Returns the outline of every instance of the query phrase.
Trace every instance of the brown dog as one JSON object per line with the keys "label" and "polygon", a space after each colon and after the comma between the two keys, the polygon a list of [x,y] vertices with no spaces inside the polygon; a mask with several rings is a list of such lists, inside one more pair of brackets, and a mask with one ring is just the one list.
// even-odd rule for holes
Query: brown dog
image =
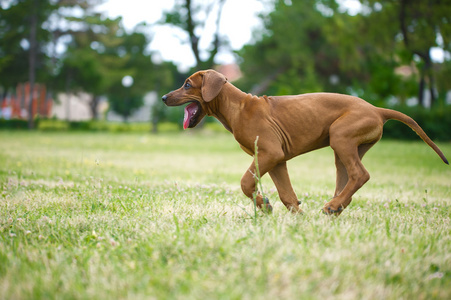
{"label": "brown dog", "polygon": [[[181,88],[171,92],[161,98],[167,106],[177,106],[189,103],[186,107],[183,125],[185,129],[194,127],[207,115],[216,117],[234,136],[244,151],[250,155],[254,155],[254,143],[258,136],[258,164],[261,177],[268,172],[275,184],[281,200],[288,209],[294,212],[302,212],[296,195],[291,185],[285,161],[301,154],[330,145],[334,151],[337,174],[334,198],[324,206],[323,213],[339,215],[350,203],[352,195],[371,177],[360,161],[365,153],[381,138],[384,124],[389,118],[403,122],[411,128],[448,164],[447,160],[443,154],[413,119],[404,114],[393,110],[378,108],[357,97],[330,93],[316,93],[293,96],[259,97],[242,92],[234,86],[221,74],[213,70],[198,72],[189,77]],[[254,161],[241,179],[241,186],[244,194],[252,199],[256,188],[254,175],[256,171]],[[257,206],[269,210],[273,210],[268,201],[258,194],[256,198]]]}

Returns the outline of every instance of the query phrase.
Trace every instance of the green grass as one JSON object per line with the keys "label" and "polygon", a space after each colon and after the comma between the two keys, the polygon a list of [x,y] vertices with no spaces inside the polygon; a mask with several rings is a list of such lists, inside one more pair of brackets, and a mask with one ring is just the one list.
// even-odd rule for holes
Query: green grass
{"label": "green grass", "polygon": [[[254,220],[252,202],[241,194],[240,179],[252,159],[241,151],[231,135],[194,131],[157,135],[136,134],[12,132],[1,131],[0,139],[0,299],[450,299],[451,295],[451,167],[443,164],[435,153],[422,142],[381,141],[363,160],[373,178],[356,194],[352,203],[339,218],[322,215],[320,210],[333,194],[335,178],[333,155],[330,149],[322,149],[294,159],[289,164],[291,178],[305,214],[301,216],[291,215],[280,202],[272,182],[265,176],[262,184],[274,207],[273,215],[259,214]],[[451,159],[451,144],[439,144],[445,154]]]}

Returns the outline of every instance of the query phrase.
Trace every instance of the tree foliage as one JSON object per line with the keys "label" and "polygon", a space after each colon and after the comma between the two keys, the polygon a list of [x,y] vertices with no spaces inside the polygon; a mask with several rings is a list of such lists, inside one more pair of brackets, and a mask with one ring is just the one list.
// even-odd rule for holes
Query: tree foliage
{"label": "tree foliage", "polygon": [[337,63],[337,58],[327,39],[326,25],[330,20],[321,13],[315,6],[317,1],[313,0],[301,1],[294,1],[289,6],[284,0],[276,1],[274,9],[269,15],[263,18],[265,30],[262,35],[261,39],[252,45],[246,45],[239,53],[243,61],[241,65],[245,75],[241,84],[248,85],[254,93],[267,92],[271,94],[289,94],[319,91],[325,89],[328,84],[328,79],[336,73]]}
{"label": "tree foliage", "polygon": [[[49,90],[54,92],[75,93],[83,92],[91,95],[90,107],[93,119],[98,117],[97,107],[102,96],[107,96],[111,109],[127,118],[133,111],[142,106],[144,94],[157,88],[155,71],[157,67],[152,63],[151,54],[147,48],[151,38],[146,32],[147,24],[139,24],[130,33],[123,27],[121,18],[113,19],[106,18],[92,9],[103,0],[62,0],[48,1],[38,1],[37,18],[37,81],[46,84]],[[15,88],[18,83],[29,80],[28,68],[30,64],[29,46],[30,26],[25,22],[31,18],[33,0],[22,0],[20,1],[11,1],[6,5],[1,5],[0,30],[0,76],[1,80],[0,84],[5,92]],[[125,88],[121,82],[124,76],[133,76],[133,85]],[[167,88],[170,84],[159,79],[158,87]],[[169,64],[164,64],[157,69],[167,68]],[[63,48],[63,52],[55,50]],[[169,82],[174,83],[173,78]],[[172,84],[169,89],[174,88]]]}
{"label": "tree foliage", "polygon": [[36,39],[38,42],[36,48],[36,64],[38,69],[37,80],[45,80],[47,70],[45,67],[45,63],[48,57],[45,51],[45,44],[51,40],[50,33],[43,25],[50,15],[55,6],[46,1],[42,2],[38,1],[34,4],[34,0],[27,1],[7,2],[0,6],[0,71],[1,85],[5,91],[15,88],[18,82],[29,81],[29,60],[31,28],[30,24],[32,18],[36,18]]}
{"label": "tree foliage", "polygon": [[[85,26],[78,31],[71,34],[72,38],[62,60],[62,67],[59,73],[61,80],[59,89],[64,89],[68,92],[84,91],[92,95],[90,105],[93,118],[97,118],[97,106],[102,95],[107,95],[112,110],[127,118],[131,115],[133,111],[142,106],[144,94],[154,88],[152,77],[153,66],[150,54],[146,49],[149,42],[148,38],[136,28],[133,32],[129,33],[122,27],[120,18],[114,19],[103,19],[99,14],[86,17],[71,19],[76,22],[84,22]],[[122,79],[126,76],[131,76],[133,80],[133,85],[129,87],[122,86]],[[146,26],[143,24],[138,27]]]}
{"label": "tree foliage", "polygon": [[[272,12],[261,17],[264,22],[264,29],[254,44],[246,45],[239,52],[244,77],[238,84],[257,93],[282,94],[289,94],[317,91],[328,91],[354,94],[374,102],[389,101],[395,97],[403,104],[407,99],[417,96],[423,105],[424,89],[428,86],[432,103],[438,97],[443,100],[449,87],[445,78],[449,72],[451,20],[451,6],[443,1],[429,1],[361,0],[362,8],[358,14],[350,15],[334,0],[317,0],[295,1],[275,0]],[[443,63],[433,63],[430,55],[432,47],[439,47],[448,55]]]}
{"label": "tree foliage", "polygon": [[[445,0],[360,0],[361,8],[357,13],[351,14],[343,8],[343,1],[331,0],[271,0],[273,7],[268,13],[261,15],[263,25],[255,35],[256,39],[237,52],[244,75],[237,85],[256,94],[293,94],[322,91],[346,93],[359,96],[374,103],[385,105],[396,102],[403,104],[414,97],[425,107],[428,97],[435,106],[443,106],[451,84],[451,5]],[[183,43],[189,44],[195,58],[194,70],[213,68],[218,53],[227,46],[227,40],[221,33],[220,22],[225,0],[204,1],[194,0],[176,0],[173,8],[163,14],[161,21],[156,24],[140,24],[132,30],[125,29],[120,18],[112,19],[106,18],[93,9],[105,0],[4,0],[0,6],[0,86],[3,95],[14,90],[18,83],[29,81],[44,83],[52,93],[89,93],[92,118],[98,118],[97,107],[102,96],[107,96],[111,109],[127,118],[143,104],[143,97],[148,92],[154,90],[161,94],[180,86],[187,74],[180,74],[173,63],[152,60],[153,54],[147,49],[152,37],[148,34],[150,28],[170,26],[179,32]],[[162,103],[158,101],[152,108],[152,122],[181,118],[181,111],[176,109],[166,111]],[[431,52],[438,49],[444,53],[444,61],[433,61]],[[127,87],[122,84],[123,76],[132,76],[133,84]],[[207,31],[206,26],[212,26],[213,30]]]}
{"label": "tree foliage", "polygon": [[[424,99],[425,89],[428,88],[430,101],[434,103],[438,96],[436,93],[436,77],[440,75],[441,70],[434,70],[434,64],[431,57],[431,48],[438,47],[449,53],[451,44],[451,6],[448,0],[422,0],[418,1],[408,0],[386,0],[382,1],[370,0],[361,0],[362,3],[370,13],[368,18],[374,21],[370,23],[372,30],[382,32],[387,39],[397,42],[398,49],[397,56],[403,64],[414,64],[418,71],[418,98],[420,103],[424,105],[425,103]],[[381,18],[387,20],[391,26],[380,26],[382,22],[377,22]],[[379,48],[385,44],[380,44]]]}

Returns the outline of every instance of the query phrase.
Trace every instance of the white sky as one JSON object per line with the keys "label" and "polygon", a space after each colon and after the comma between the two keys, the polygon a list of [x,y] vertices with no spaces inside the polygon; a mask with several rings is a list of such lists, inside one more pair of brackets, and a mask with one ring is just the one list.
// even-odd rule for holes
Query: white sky
{"label": "white sky", "polygon": [[[259,27],[261,23],[258,14],[264,10],[265,7],[260,0],[226,0],[221,17],[220,29],[220,33],[228,38],[230,42],[231,50],[237,50],[247,43],[251,40],[253,30]],[[97,11],[104,12],[110,17],[122,16],[122,20],[125,27],[129,29],[133,28],[138,23],[144,21],[150,24],[157,22],[162,18],[162,13],[171,9],[174,4],[174,0],[109,0],[100,6]],[[181,69],[185,69],[195,65],[195,60],[191,50],[188,44],[181,44],[182,39],[187,40],[187,36],[180,31],[168,26],[157,26],[152,30],[153,36],[149,49],[160,53],[162,59],[172,61],[178,65]],[[216,29],[215,21],[217,13],[212,12],[211,17],[207,21],[207,25],[200,41],[201,49],[210,44],[212,36]],[[221,63],[230,63],[235,60],[231,51],[218,53],[217,60]],[[209,3],[210,1],[203,0],[204,3]]]}
{"label": "white sky", "polygon": [[[271,3],[271,1],[253,0],[226,0],[223,10],[220,26],[220,33],[229,39],[231,48],[227,51],[219,53],[217,57],[217,63],[229,63],[234,62],[234,57],[231,51],[240,49],[244,45],[252,40],[252,32],[261,26],[261,21],[257,15],[269,8],[262,3]],[[168,11],[174,6],[174,0],[109,0],[100,6],[97,11],[103,12],[110,17],[115,17],[122,16],[122,20],[126,28],[131,29],[137,24],[144,21],[151,24],[161,20],[163,11]],[[191,49],[187,43],[182,44],[182,40],[187,40],[187,36],[181,31],[169,26],[154,26],[152,32],[153,39],[150,45],[150,50],[160,54],[160,60],[171,61],[178,65],[182,72],[195,65],[195,60]],[[216,14],[214,11],[207,21],[207,25],[200,41],[200,45],[203,49],[211,43],[213,34],[216,29],[215,24]],[[340,2],[350,14],[355,14],[360,10],[361,6],[359,1],[355,0],[341,0]],[[444,55],[443,50],[437,47],[432,49],[431,56],[434,61],[443,61]],[[213,0],[202,0],[195,2],[210,3]],[[158,59],[158,54],[153,57]]]}

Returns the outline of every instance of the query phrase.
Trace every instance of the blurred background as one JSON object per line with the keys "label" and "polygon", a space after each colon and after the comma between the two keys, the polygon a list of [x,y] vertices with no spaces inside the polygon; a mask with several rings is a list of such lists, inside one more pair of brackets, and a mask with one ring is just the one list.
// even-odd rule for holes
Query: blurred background
{"label": "blurred background", "polygon": [[[413,117],[433,139],[451,142],[451,4],[449,0],[170,0],[127,1],[110,0],[0,0],[0,129],[26,128],[44,130],[135,130],[158,132],[162,130],[181,130],[183,108],[166,108],[160,100],[162,95],[181,86],[186,77],[197,70],[213,68],[223,73],[241,90],[259,95],[279,95],[315,92],[336,92],[359,96],[375,105],[397,109]],[[396,122],[388,122],[384,134],[394,138],[417,138],[409,128]],[[214,120],[208,119],[205,123],[216,124]]]}

